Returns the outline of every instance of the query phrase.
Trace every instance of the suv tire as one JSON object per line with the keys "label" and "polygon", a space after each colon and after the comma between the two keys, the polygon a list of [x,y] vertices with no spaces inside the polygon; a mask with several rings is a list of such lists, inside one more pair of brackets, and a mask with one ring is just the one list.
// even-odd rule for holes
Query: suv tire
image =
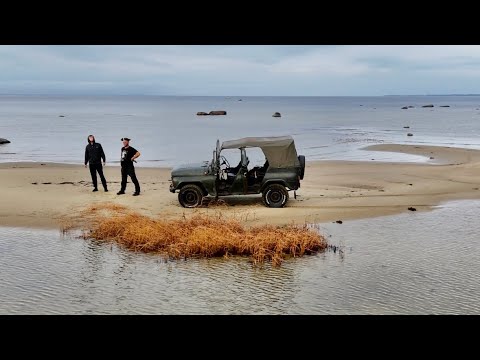
{"label": "suv tire", "polygon": [[268,207],[275,208],[279,208],[284,207],[287,202],[289,198],[288,192],[284,186],[279,184],[273,184],[267,186],[262,193],[262,197],[264,204]]}
{"label": "suv tire", "polygon": [[182,187],[178,195],[178,200],[182,207],[187,208],[194,208],[200,206],[202,203],[203,196],[203,192],[201,188],[197,185],[193,184],[189,184]]}
{"label": "suv tire", "polygon": [[303,180],[305,172],[305,156],[303,155],[299,155],[298,157],[300,164],[300,173],[299,175],[301,180]]}

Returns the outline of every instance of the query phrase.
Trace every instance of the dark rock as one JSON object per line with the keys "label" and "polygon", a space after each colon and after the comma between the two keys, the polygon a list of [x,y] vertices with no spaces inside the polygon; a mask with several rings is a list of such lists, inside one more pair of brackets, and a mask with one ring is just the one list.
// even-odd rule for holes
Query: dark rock
{"label": "dark rock", "polygon": [[341,224],[343,223],[342,220],[337,220],[336,223]]}
{"label": "dark rock", "polygon": [[434,159],[434,157],[430,157],[430,159]]}
{"label": "dark rock", "polygon": [[408,108],[414,108],[414,106],[410,106],[412,105],[408,106]]}
{"label": "dark rock", "polygon": [[30,184],[36,185],[39,183],[36,182],[34,182]]}
{"label": "dark rock", "polygon": [[405,106],[400,109],[409,109],[407,108],[409,107]]}
{"label": "dark rock", "polygon": [[0,138],[0,144],[5,144],[10,143],[10,141],[6,139],[2,138]]}
{"label": "dark rock", "polygon": [[210,111],[209,115],[227,115],[227,112],[226,111],[222,111],[218,110],[216,111]]}
{"label": "dark rock", "polygon": [[228,113],[225,111],[215,110],[217,111],[210,111],[209,113],[203,112],[197,112],[197,116],[201,116],[216,115],[225,115]]}
{"label": "dark rock", "polygon": [[449,105],[442,105],[439,107],[443,107],[446,108],[451,106]]}
{"label": "dark rock", "polygon": [[413,134],[412,133],[408,133],[407,136],[413,136]]}
{"label": "dark rock", "polygon": [[423,105],[422,108],[432,108],[435,106],[433,104],[429,104],[427,105]]}
{"label": "dark rock", "polygon": [[407,184],[410,186],[413,186],[413,184],[411,183]]}
{"label": "dark rock", "polygon": [[275,112],[272,116],[273,117],[281,117],[281,114],[279,112]]}
{"label": "dark rock", "polygon": [[242,99],[238,99],[238,101],[242,101]]}
{"label": "dark rock", "polygon": [[408,126],[404,126],[403,128],[407,129],[411,127]]}
{"label": "dark rock", "polygon": [[412,211],[416,211],[416,208],[412,207],[408,207],[408,210]]}
{"label": "dark rock", "polygon": [[66,117],[63,115],[59,115],[59,117]]}

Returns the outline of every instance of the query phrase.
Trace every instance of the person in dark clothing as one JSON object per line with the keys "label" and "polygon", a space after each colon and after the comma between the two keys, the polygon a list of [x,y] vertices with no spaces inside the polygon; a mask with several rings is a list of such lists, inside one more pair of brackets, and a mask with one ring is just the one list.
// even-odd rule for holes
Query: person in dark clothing
{"label": "person in dark clothing", "polygon": [[87,139],[88,139],[88,144],[85,150],[85,168],[89,164],[90,171],[94,188],[93,191],[94,192],[98,191],[97,184],[97,171],[99,175],[105,192],[108,192],[107,183],[103,173],[102,163],[102,159],[105,166],[106,158],[104,151],[100,143],[96,143],[94,135],[89,135]]}
{"label": "person in dark clothing", "polygon": [[131,179],[135,186],[135,191],[132,196],[138,196],[140,193],[140,186],[137,178],[135,172],[134,163],[136,158],[138,158],[141,154],[134,148],[129,145],[130,139],[125,137],[121,139],[123,142],[123,146],[121,149],[121,172],[122,176],[121,189],[117,194],[118,195],[125,194],[126,186],[127,182],[127,178],[129,175]]}

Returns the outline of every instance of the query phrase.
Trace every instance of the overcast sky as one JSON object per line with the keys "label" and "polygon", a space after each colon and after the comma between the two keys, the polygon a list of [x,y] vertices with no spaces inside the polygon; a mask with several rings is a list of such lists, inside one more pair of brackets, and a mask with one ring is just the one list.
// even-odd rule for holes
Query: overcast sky
{"label": "overcast sky", "polygon": [[0,45],[0,94],[111,94],[116,95],[145,94],[149,95],[290,96],[361,96],[393,94],[423,94],[480,93],[480,46],[453,45],[449,46],[398,45],[314,46],[266,46],[262,45],[242,46],[238,45],[152,46],[83,46],[78,45],[58,46],[14,46]]}

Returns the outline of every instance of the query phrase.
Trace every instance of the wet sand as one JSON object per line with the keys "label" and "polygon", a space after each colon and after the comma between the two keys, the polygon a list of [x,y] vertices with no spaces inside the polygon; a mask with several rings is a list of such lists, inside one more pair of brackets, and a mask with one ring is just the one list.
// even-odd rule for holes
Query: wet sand
{"label": "wet sand", "polygon": [[394,163],[371,161],[307,161],[305,176],[295,200],[292,191],[286,207],[281,209],[271,209],[264,206],[260,195],[254,196],[224,197],[227,206],[196,209],[184,209],[178,204],[177,195],[169,192],[170,168],[135,168],[143,191],[139,197],[133,197],[133,184],[128,182],[126,195],[117,196],[121,179],[119,166],[107,164],[104,170],[110,191],[105,193],[100,183],[98,192],[93,193],[89,169],[81,165],[74,165],[47,163],[0,163],[0,225],[41,228],[58,228],[65,216],[72,216],[94,203],[108,202],[125,205],[144,214],[169,219],[196,212],[213,212],[221,210],[225,215],[236,216],[247,225],[325,222],[382,216],[405,212],[411,207],[419,211],[425,211],[438,204],[450,200],[480,198],[480,150],[411,145],[381,144],[369,146],[368,150],[399,152],[425,156],[428,161],[424,163]]}

